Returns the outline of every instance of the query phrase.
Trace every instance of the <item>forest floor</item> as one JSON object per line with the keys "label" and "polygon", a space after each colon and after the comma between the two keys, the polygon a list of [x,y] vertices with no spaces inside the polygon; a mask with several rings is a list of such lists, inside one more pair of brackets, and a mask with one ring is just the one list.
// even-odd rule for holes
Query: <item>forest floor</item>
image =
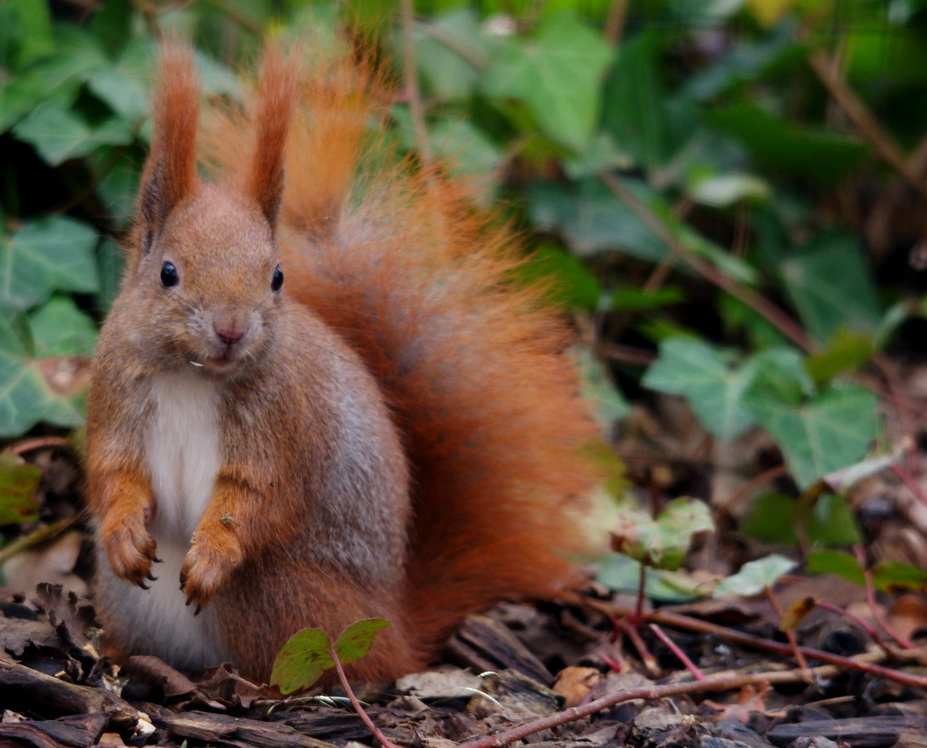
{"label": "forest floor", "polygon": [[[927,739],[927,605],[918,584],[875,589],[868,576],[861,585],[832,574],[810,573],[802,566],[776,580],[775,594],[702,598],[679,604],[639,603],[637,596],[605,587],[591,565],[589,587],[571,600],[507,605],[465,621],[446,649],[443,664],[392,683],[358,687],[365,711],[390,742],[405,746],[486,746],[528,742],[535,746],[648,746],[732,748],[863,746],[926,747]],[[135,745],[300,746],[378,745],[341,691],[279,699],[226,666],[200,674],[180,673],[153,657],[133,657],[120,670],[101,654],[100,632],[87,591],[88,542],[74,495],[80,478],[70,450],[54,440],[38,441],[22,450],[43,469],[43,520],[22,537],[55,527],[53,536],[4,560],[6,587],[0,590],[0,745],[49,746]],[[805,550],[801,536],[791,547],[776,547],[743,533],[753,498],[767,483],[792,494],[771,441],[752,433],[730,446],[709,440],[677,399],[665,397],[635,411],[615,441],[624,466],[626,491],[646,503],[687,494],[707,501],[717,530],[698,535],[680,577],[711,587],[751,561],[779,551],[799,560]],[[894,559],[927,570],[927,511],[910,479],[924,472],[917,449],[904,455],[905,470],[881,470],[860,481],[846,498],[863,534],[858,547],[868,564]],[[927,379],[913,369],[907,383],[910,396],[920,401],[917,382]]]}

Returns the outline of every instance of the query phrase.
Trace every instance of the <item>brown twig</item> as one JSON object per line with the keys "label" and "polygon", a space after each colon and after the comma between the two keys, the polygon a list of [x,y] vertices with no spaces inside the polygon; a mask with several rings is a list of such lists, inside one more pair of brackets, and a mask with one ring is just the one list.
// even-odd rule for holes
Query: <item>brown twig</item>
{"label": "brown twig", "polygon": [[615,623],[622,634],[626,636],[638,654],[646,669],[649,674],[655,677],[661,676],[661,671],[655,658],[649,650],[640,635],[636,627],[627,618],[615,618]]}
{"label": "brown twig", "polygon": [[816,346],[808,337],[803,328],[788,315],[765,298],[753,290],[728,277],[708,262],[692,253],[674,234],[657,214],[641,201],[612,172],[599,172],[600,179],[630,211],[667,246],[673,254],[706,280],[736,298],[759,314],[798,346],[807,352],[811,352]]}
{"label": "brown twig", "polygon": [[912,493],[919,502],[927,507],[927,496],[914,478],[907,469],[896,462],[891,464],[890,468]]}
{"label": "brown twig", "polygon": [[27,452],[53,447],[70,447],[71,445],[67,438],[58,436],[49,436],[45,437],[36,437],[11,445],[8,449],[15,454],[21,455]]}
{"label": "brown twig", "polygon": [[382,733],[363,708],[357,699],[349,682],[334,646],[333,644],[328,650],[334,662],[335,668],[341,683],[355,711],[379,743],[385,748],[396,748],[383,733]]}
{"label": "brown twig", "polygon": [[[802,682],[806,679],[805,673],[799,670],[789,670],[740,675],[726,675],[714,676],[701,681],[693,681],[619,691],[577,707],[571,708],[550,716],[534,720],[492,736],[484,737],[462,743],[460,748],[495,748],[509,744],[533,734],[581,719],[621,703],[638,699],[653,700],[684,694],[707,693],[729,691],[760,683],[776,684]],[[828,666],[813,669],[812,674],[819,679],[831,678],[839,672],[839,668]]]}
{"label": "brown twig", "polygon": [[885,162],[891,166],[922,199],[927,200],[927,187],[918,173],[913,169],[901,150],[881,126],[879,122],[862,100],[852,89],[836,67],[832,65],[829,56],[822,50],[818,49],[809,54],[808,63],[835,102],[839,105],[861,135],[870,142],[874,149]]}
{"label": "brown twig", "polygon": [[58,535],[78,521],[77,515],[57,520],[49,524],[41,526],[35,530],[18,538],[0,549],[0,565],[16,555]]}
{"label": "brown twig", "polygon": [[894,653],[887,647],[881,637],[873,626],[867,621],[861,617],[845,609],[833,604],[821,601],[816,601],[816,606],[821,609],[830,611],[844,617],[860,626],[870,637],[876,645],[880,647],[889,657]]}
{"label": "brown twig", "polygon": [[606,41],[611,47],[619,47],[622,38],[630,2],[630,0],[612,0],[608,12],[604,36]]}
{"label": "brown twig", "polygon": [[729,498],[717,506],[713,512],[713,517],[716,523],[731,507],[735,506],[755,489],[761,485],[788,473],[787,468],[785,464],[781,464],[768,469],[753,478],[741,487]]}
{"label": "brown twig", "polygon": [[419,157],[423,165],[430,166],[433,162],[431,151],[428,142],[421,91],[419,87],[413,36],[414,18],[414,12],[412,0],[401,0],[400,27],[403,56],[403,69],[405,89],[408,99],[413,132]]}
{"label": "brown twig", "polygon": [[[806,660],[800,648],[793,628],[789,628],[784,631],[799,668],[804,672],[809,673],[810,669]],[[784,616],[783,610],[776,596],[771,587],[766,586],[763,591],[770,602],[780,622],[781,622]]]}
{"label": "brown twig", "polygon": [[[662,611],[654,611],[644,616],[647,621],[696,632],[718,636],[726,641],[752,648],[779,654],[787,657],[794,654],[790,646],[734,630],[706,621],[674,613]],[[911,674],[874,664],[871,656],[846,657],[808,647],[798,647],[806,659],[832,664],[846,670],[853,670],[884,678],[913,687],[927,690],[927,677]],[[605,615],[626,616],[631,612],[629,608],[591,599],[587,599],[583,602],[589,607]],[[897,658],[905,658],[904,652],[891,652]],[[912,652],[911,657],[921,657],[921,652]],[[883,659],[885,654],[879,653]]]}

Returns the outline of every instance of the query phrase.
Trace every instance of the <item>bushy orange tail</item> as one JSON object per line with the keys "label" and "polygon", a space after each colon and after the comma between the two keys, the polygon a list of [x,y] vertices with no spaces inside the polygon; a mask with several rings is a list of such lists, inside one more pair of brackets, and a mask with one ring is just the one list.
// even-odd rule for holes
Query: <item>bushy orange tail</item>
{"label": "bushy orange tail", "polygon": [[[408,567],[410,618],[424,648],[435,647],[464,615],[504,598],[552,595],[575,571],[562,555],[578,547],[578,533],[570,517],[570,502],[590,489],[590,471],[578,452],[598,435],[578,398],[576,376],[562,352],[570,338],[564,324],[540,303],[540,291],[511,282],[514,268],[520,263],[511,234],[474,211],[459,189],[434,171],[420,170],[396,157],[369,128],[380,107],[379,81],[357,64],[345,59],[314,67],[301,81],[301,100],[287,149],[285,189],[279,230],[289,291],[318,313],[360,353],[377,376],[404,435],[415,483],[414,521]],[[227,172],[241,169],[241,154],[249,153],[249,116],[224,112],[214,117],[203,141],[209,160]]]}

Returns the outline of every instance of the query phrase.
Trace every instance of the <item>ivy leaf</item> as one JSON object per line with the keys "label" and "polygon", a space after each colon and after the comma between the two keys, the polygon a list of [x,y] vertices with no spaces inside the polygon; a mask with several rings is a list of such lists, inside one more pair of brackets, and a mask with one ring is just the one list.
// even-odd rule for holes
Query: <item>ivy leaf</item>
{"label": "ivy leaf", "polygon": [[591,140],[597,119],[601,78],[612,59],[613,53],[597,34],[570,15],[543,18],[532,38],[514,36],[495,38],[489,50],[489,63],[483,79],[484,92],[490,96],[515,99],[525,103],[531,110],[539,126],[550,139],[576,152],[582,151]]}
{"label": "ivy leaf", "polygon": [[867,148],[857,141],[828,133],[807,131],[778,119],[760,107],[752,104],[738,104],[726,109],[713,111],[705,115],[708,121],[724,132],[740,141],[759,165],[818,182],[834,183],[839,181],[858,165],[867,152]]}
{"label": "ivy leaf", "polygon": [[376,638],[378,631],[391,624],[382,618],[375,618],[359,620],[347,627],[336,640],[334,647],[335,652],[342,665],[348,664],[364,657],[368,653]]}
{"label": "ivy leaf", "polygon": [[758,372],[743,401],[759,422],[776,441],[786,457],[791,472],[801,487],[806,488],[823,476],[857,462],[865,455],[876,432],[876,397],[866,389],[855,385],[832,386],[809,398],[802,397],[800,383],[783,376],[782,368],[768,367]]}
{"label": "ivy leaf", "polygon": [[545,297],[552,304],[568,308],[592,310],[596,308],[601,292],[597,278],[578,258],[551,244],[544,244],[533,253],[528,261],[518,269],[518,278],[533,283],[540,283],[546,292]]}
{"label": "ivy leaf", "polygon": [[613,535],[611,548],[646,565],[676,571],[682,564],[695,533],[714,529],[714,524],[706,503],[681,496],[668,503],[655,521],[643,512],[631,512],[626,514]]}
{"label": "ivy leaf", "polygon": [[40,507],[36,493],[42,474],[41,469],[27,462],[9,450],[0,451],[0,526],[17,524],[38,519]]}
{"label": "ivy leaf", "polygon": [[84,421],[83,402],[89,378],[89,360],[71,355],[46,358],[35,358],[27,317],[16,310],[6,309],[0,316],[0,436],[18,436],[43,420],[64,427],[76,427]]}
{"label": "ivy leaf", "polygon": [[[683,573],[645,567],[644,571],[645,579],[645,591],[648,599],[669,603],[683,603],[705,596],[704,584]],[[596,580],[612,590],[632,594],[639,593],[641,563],[621,553],[613,553],[601,560]]]}
{"label": "ivy leaf", "polygon": [[865,579],[863,569],[858,560],[850,554],[843,551],[833,550],[823,550],[809,553],[806,560],[807,571],[814,574],[827,573],[836,575],[860,586],[865,585]]}
{"label": "ivy leaf", "polygon": [[[540,182],[529,187],[530,210],[532,220],[537,227],[545,230],[558,229],[571,249],[578,256],[586,256],[608,249],[618,249],[638,258],[650,261],[660,261],[667,255],[667,247],[629,209],[618,200],[598,178],[586,178],[573,185]],[[653,193],[645,184],[636,180],[625,180],[626,185],[642,199],[646,199]]]}
{"label": "ivy leaf", "polygon": [[283,694],[307,688],[316,682],[327,669],[334,667],[334,661],[330,652],[331,643],[327,634],[320,629],[307,629],[298,632],[291,637],[277,655],[272,670],[270,681],[271,685],[277,686]]}
{"label": "ivy leaf", "polygon": [[661,30],[651,29],[637,34],[621,45],[619,56],[606,84],[603,125],[614,141],[632,153],[644,168],[651,170],[665,163],[673,153],[670,115],[665,103],[667,96],[659,79],[660,57],[663,51],[662,41],[665,37]]}
{"label": "ivy leaf", "polygon": [[[818,237],[799,252],[787,254],[778,265],[788,293],[803,322],[814,337],[821,341],[831,340],[842,328],[857,332],[873,332],[879,324],[882,314],[870,273],[865,267],[858,239],[851,234],[834,232]],[[833,272],[838,266],[841,272]]]}
{"label": "ivy leaf", "polygon": [[[923,589],[927,582],[927,572],[913,566],[892,560],[881,560],[872,566],[870,572],[873,585],[877,590],[890,591],[901,589]],[[808,554],[807,570],[812,573],[827,573],[834,574],[860,586],[865,586],[865,576],[863,567],[854,556],[843,551],[831,550],[823,550]]]}
{"label": "ivy leaf", "polygon": [[780,577],[787,573],[797,566],[796,562],[777,554],[773,554],[764,558],[744,564],[738,573],[724,579],[715,587],[714,597],[721,597],[730,595],[751,596],[761,593],[764,589],[773,587]]}
{"label": "ivy leaf", "polygon": [[45,218],[29,224],[12,236],[4,237],[0,247],[0,304],[26,309],[43,302],[56,290],[94,293],[99,287],[96,263],[93,252],[98,240],[96,232],[87,225],[66,217]]}
{"label": "ivy leaf", "polygon": [[45,161],[54,167],[69,159],[88,155],[102,144],[123,145],[131,142],[133,135],[126,123],[120,117],[113,117],[93,127],[89,125],[80,117],[53,104],[43,104],[37,108],[12,129],[16,137],[33,145]]}
{"label": "ivy leaf", "polygon": [[747,430],[756,420],[743,403],[744,394],[753,381],[755,371],[753,366],[731,366],[718,350],[700,341],[681,338],[670,338],[661,344],[659,358],[647,371],[641,382],[645,387],[684,396],[702,424],[714,435],[723,440],[731,439]]}
{"label": "ivy leaf", "polygon": [[[463,7],[437,17],[431,22],[417,24],[414,34],[416,60],[422,79],[430,93],[440,101],[459,101],[469,97],[478,83],[479,75],[476,63],[486,64],[486,41],[480,32],[479,19],[472,8]],[[399,57],[402,53],[401,42],[394,44]]]}
{"label": "ivy leaf", "polygon": [[90,317],[79,310],[72,298],[65,296],[55,296],[43,305],[29,314],[29,321],[35,348],[35,357],[42,358],[76,356],[89,358],[93,354],[97,337],[96,325]]}
{"label": "ivy leaf", "polygon": [[51,16],[49,6],[43,2],[35,2],[31,0],[12,0],[12,6],[18,14],[21,30],[20,66],[24,67],[33,62],[54,52],[55,48],[51,32]]}

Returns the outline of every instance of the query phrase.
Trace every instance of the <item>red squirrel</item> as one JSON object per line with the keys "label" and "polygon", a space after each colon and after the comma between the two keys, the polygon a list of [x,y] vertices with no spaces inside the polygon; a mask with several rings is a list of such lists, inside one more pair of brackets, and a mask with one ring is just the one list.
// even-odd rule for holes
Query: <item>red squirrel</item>
{"label": "red squirrel", "polygon": [[576,376],[562,353],[569,340],[568,326],[541,303],[544,291],[512,280],[520,258],[510,233],[473,209],[456,186],[437,171],[386,155],[390,146],[370,126],[385,111],[382,81],[354,59],[309,64],[270,46],[264,55],[256,91],[242,108],[215,107],[199,125],[200,89],[190,48],[174,41],[162,48],[154,100],[152,148],[143,171],[123,284],[101,333],[93,368],[87,418],[87,497],[94,521],[98,565],[95,596],[109,649],[118,655],[153,654],[178,667],[195,669],[230,661],[247,677],[267,681],[276,652],[301,627],[321,627],[333,637],[355,620],[379,615],[391,622],[368,655],[348,668],[352,678],[390,679],[425,666],[464,616],[503,599],[551,596],[578,577],[566,555],[580,540],[569,505],[591,488],[582,447],[597,436],[578,395]]}

